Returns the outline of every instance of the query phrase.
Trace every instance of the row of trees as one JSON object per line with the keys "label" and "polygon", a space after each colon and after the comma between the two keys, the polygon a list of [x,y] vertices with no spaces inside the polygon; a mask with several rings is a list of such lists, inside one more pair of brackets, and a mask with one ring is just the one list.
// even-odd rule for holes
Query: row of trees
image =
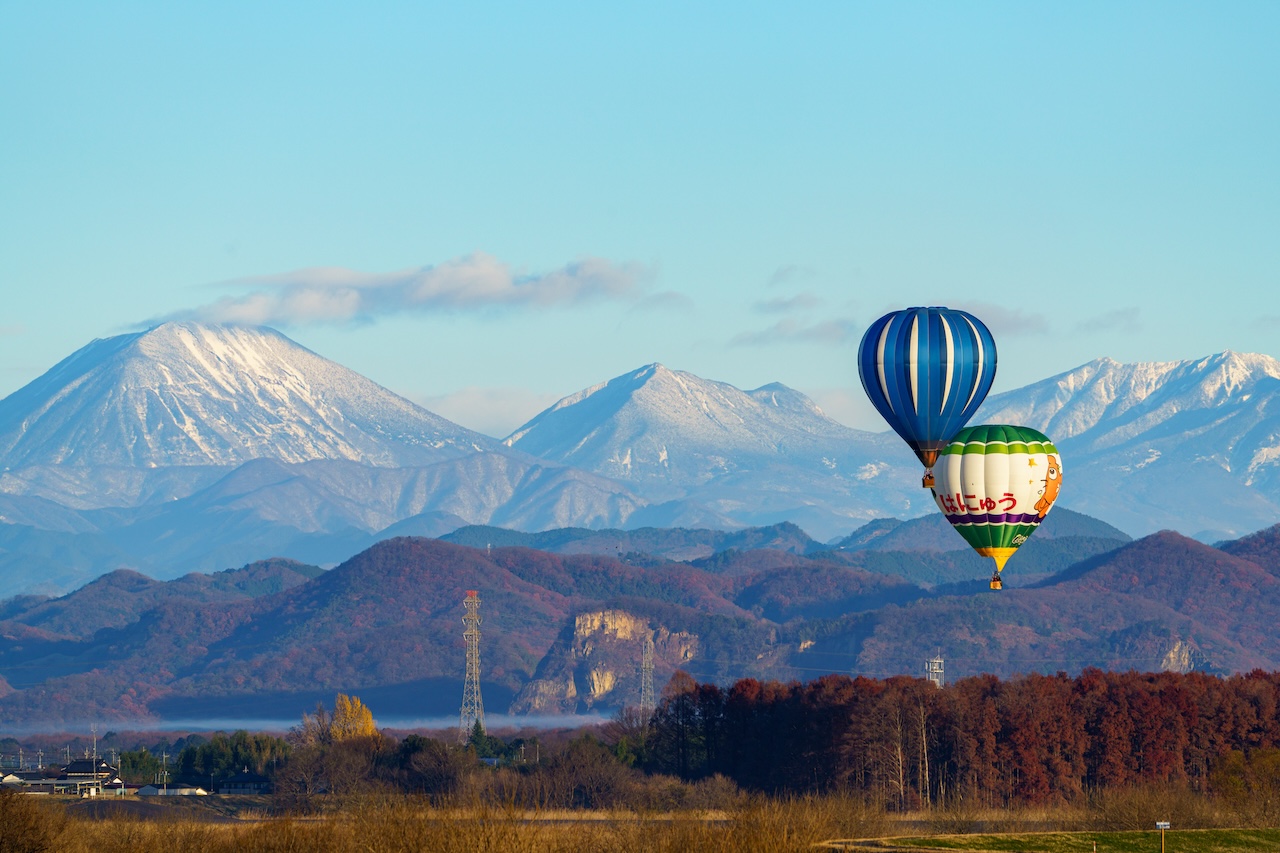
{"label": "row of trees", "polygon": [[1258,672],[1227,678],[1195,673],[1116,673],[1090,669],[1075,677],[1034,675],[1003,681],[991,676],[967,678],[939,689],[926,680],[902,677],[881,680],[830,675],[805,684],[742,680],[726,689],[677,673],[664,691],[663,700],[651,721],[614,721],[614,738],[640,767],[690,780],[722,774],[745,788],[775,793],[853,789],[902,809],[963,800],[985,805],[1034,804],[1073,801],[1095,790],[1149,783],[1183,783],[1200,792],[1250,778],[1250,785],[1269,784],[1270,766],[1261,758],[1280,748],[1280,673]]}
{"label": "row of trees", "polygon": [[196,782],[225,778],[245,767],[272,777],[280,805],[293,808],[314,804],[316,795],[396,790],[439,797],[486,792],[534,805],[585,806],[683,802],[745,790],[779,794],[847,792],[898,810],[964,803],[982,807],[1082,802],[1097,792],[1154,784],[1275,802],[1280,813],[1280,673],[1257,672],[1228,678],[1199,674],[1111,673],[1090,669],[1076,677],[1032,675],[1004,681],[988,676],[963,679],[940,689],[924,679],[827,676],[805,684],[742,680],[725,689],[677,672],[652,717],[628,708],[598,733],[572,738],[495,738],[477,727],[465,745],[414,735],[398,740],[378,730],[370,711],[356,698],[339,695],[332,713],[319,706],[283,739],[240,732],[189,745],[178,755],[173,778]]}
{"label": "row of trees", "polygon": [[207,786],[229,778],[245,770],[268,776],[285,763],[292,749],[286,740],[263,733],[251,733],[241,730],[231,734],[217,733],[207,740],[197,735],[187,738],[185,746],[171,755],[145,748],[124,751],[119,754],[119,771],[124,780],[132,785],[169,780]]}

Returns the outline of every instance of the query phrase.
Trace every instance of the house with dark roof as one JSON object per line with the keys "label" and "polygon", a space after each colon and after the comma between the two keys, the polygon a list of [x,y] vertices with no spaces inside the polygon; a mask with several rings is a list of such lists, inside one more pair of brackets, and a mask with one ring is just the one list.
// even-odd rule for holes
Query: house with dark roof
{"label": "house with dark roof", "polygon": [[81,758],[73,760],[63,768],[56,778],[59,782],[99,782],[105,785],[121,782],[118,771],[101,758]]}
{"label": "house with dark roof", "polygon": [[104,789],[120,794],[124,790],[124,785],[117,770],[101,759],[83,758],[73,760],[61,768],[55,766],[15,771],[4,777],[3,784],[30,793],[57,793],[95,796]]}

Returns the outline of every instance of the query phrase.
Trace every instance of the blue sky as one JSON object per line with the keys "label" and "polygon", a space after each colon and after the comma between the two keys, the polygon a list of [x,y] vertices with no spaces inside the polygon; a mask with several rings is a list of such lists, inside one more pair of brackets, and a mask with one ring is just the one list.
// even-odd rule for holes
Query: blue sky
{"label": "blue sky", "polygon": [[967,308],[989,322],[1001,351],[995,391],[1018,387],[1104,355],[1124,361],[1176,360],[1231,349],[1280,355],[1280,3],[1081,3],[327,4],[0,3],[0,395],[12,392],[88,341],[176,316],[268,322],[302,343],[467,426],[502,435],[557,398],[654,361],[749,389],[777,380],[808,393],[842,422],[881,429],[859,387],[854,355],[862,330],[885,310],[926,303]]}

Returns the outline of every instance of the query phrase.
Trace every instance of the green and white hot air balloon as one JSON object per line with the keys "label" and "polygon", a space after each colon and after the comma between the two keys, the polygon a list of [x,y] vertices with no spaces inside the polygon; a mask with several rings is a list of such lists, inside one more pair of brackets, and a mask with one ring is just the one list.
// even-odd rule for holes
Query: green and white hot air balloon
{"label": "green and white hot air balloon", "polygon": [[1050,439],[1039,431],[1026,427],[1006,425],[978,425],[962,429],[942,448],[933,469],[935,478],[933,490],[935,501],[953,527],[980,555],[993,558],[997,566],[990,583],[993,590],[1002,588],[1000,574],[1006,562],[1037,528],[1058,497],[1062,479],[1061,455]]}

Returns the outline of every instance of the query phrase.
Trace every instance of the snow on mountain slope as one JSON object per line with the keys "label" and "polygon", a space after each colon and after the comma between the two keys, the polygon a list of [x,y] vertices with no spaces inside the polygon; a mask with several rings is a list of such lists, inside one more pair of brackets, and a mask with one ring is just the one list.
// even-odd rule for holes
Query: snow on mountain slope
{"label": "snow on mountain slope", "polygon": [[261,457],[289,463],[318,459],[343,459],[384,466],[425,464],[494,447],[493,442],[410,403],[357,373],[321,357],[271,329],[168,322],[148,331],[97,340],[76,352],[31,383],[0,402],[0,458],[7,469],[41,465],[150,467],[177,466],[233,466]]}
{"label": "snow on mountain slope", "polygon": [[1265,355],[1227,352],[1192,361],[1122,364],[1103,357],[1066,373],[988,399],[978,416],[989,422],[996,413],[1017,419],[1012,421],[1042,430],[1060,440],[1088,435],[1090,445],[1097,449],[1114,446],[1184,413],[1208,410],[1237,410],[1247,405],[1260,391],[1265,395],[1274,394],[1280,375],[1280,361]]}
{"label": "snow on mountain slope", "polygon": [[1167,526],[1208,539],[1232,537],[1269,525],[1280,515],[1280,361],[1265,355],[1226,352],[1200,359],[1176,362],[1123,364],[1104,358],[1043,381],[989,398],[974,421],[1016,423],[1042,430],[1063,448],[1064,504],[1141,535]]}
{"label": "snow on mountain slope", "polygon": [[538,456],[578,466],[624,480],[655,478],[683,485],[704,482],[714,474],[749,467],[759,458],[822,453],[838,443],[868,444],[873,435],[847,428],[826,417],[817,406],[799,393],[777,383],[747,393],[732,386],[653,364],[564,398],[510,435],[503,443]]}
{"label": "snow on mountain slope", "polygon": [[792,519],[820,538],[841,533],[874,516],[876,507],[914,515],[925,510],[915,462],[896,437],[850,429],[830,419],[806,396],[777,383],[749,391],[652,364],[564,398],[520,428],[504,441],[510,447],[622,481],[653,503],[693,499],[707,510],[738,519],[739,524],[765,524]]}
{"label": "snow on mountain slope", "polygon": [[[442,533],[469,524],[491,524],[529,530],[585,525],[597,527],[619,526],[643,503],[619,484],[576,469],[541,462],[518,454],[478,453],[423,467],[376,467],[343,460],[318,460],[294,465],[259,459],[234,469],[217,482],[185,498],[126,510],[96,510],[83,515],[110,528],[111,539],[138,561],[134,564],[156,577],[175,577],[185,572],[218,570],[267,553],[331,564],[393,533],[384,533],[403,520],[428,514],[458,521]],[[5,582],[0,576],[0,596]]]}

